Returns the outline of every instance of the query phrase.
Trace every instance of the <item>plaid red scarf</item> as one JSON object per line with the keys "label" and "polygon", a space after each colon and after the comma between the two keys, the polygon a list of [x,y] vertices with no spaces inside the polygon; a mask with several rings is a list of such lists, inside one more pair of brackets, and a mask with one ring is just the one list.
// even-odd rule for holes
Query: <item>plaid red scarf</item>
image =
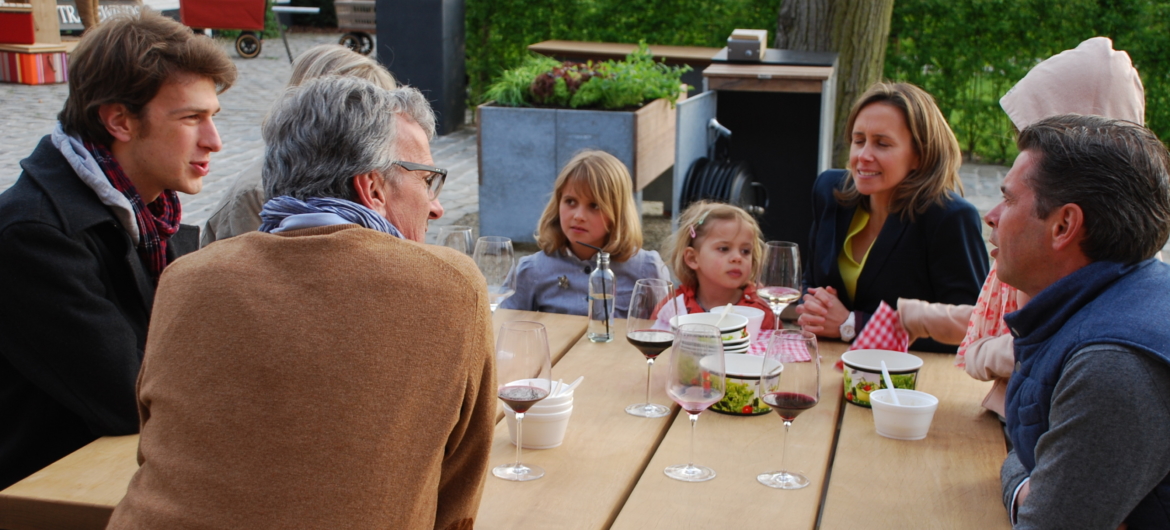
{"label": "plaid red scarf", "polygon": [[156,200],[146,205],[133,184],[125,174],[121,166],[107,147],[103,145],[85,142],[86,149],[92,154],[112,185],[127,198],[133,207],[140,237],[137,247],[138,256],[146,266],[156,286],[163,269],[167,266],[166,248],[169,237],[178,231],[181,214],[181,206],[176,193],[172,190],[164,190]]}

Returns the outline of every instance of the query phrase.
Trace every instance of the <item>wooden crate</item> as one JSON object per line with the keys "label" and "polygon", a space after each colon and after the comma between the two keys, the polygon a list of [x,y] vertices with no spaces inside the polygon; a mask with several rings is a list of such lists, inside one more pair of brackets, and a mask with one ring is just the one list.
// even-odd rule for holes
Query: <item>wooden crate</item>
{"label": "wooden crate", "polygon": [[376,31],[376,2],[372,0],[335,0],[334,5],[339,29],[343,31],[366,31],[371,32]]}
{"label": "wooden crate", "polygon": [[0,44],[32,44],[36,43],[32,7],[28,5],[0,5]]}

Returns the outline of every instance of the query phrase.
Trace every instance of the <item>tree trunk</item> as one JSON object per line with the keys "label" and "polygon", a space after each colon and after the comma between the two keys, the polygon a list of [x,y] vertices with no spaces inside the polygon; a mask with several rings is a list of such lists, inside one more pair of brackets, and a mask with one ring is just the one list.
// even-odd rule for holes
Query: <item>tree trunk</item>
{"label": "tree trunk", "polygon": [[777,18],[775,48],[805,51],[833,51],[838,53],[833,162],[836,167],[845,167],[848,160],[848,149],[843,130],[852,104],[870,85],[881,80],[893,8],[894,0],[783,0]]}

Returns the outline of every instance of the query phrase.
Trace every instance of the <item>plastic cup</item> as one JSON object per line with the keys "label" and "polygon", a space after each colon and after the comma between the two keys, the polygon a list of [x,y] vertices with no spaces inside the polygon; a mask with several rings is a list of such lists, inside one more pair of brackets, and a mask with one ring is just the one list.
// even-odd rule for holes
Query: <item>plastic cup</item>
{"label": "plastic cup", "polygon": [[939,402],[937,398],[929,394],[917,390],[895,389],[900,405],[893,404],[892,389],[880,389],[869,394],[876,430],[879,435],[889,438],[901,440],[919,440],[926,437]]}
{"label": "plastic cup", "polygon": [[[746,317],[748,320],[747,328],[751,342],[755,342],[759,335],[765,315],[764,311],[757,308],[746,306],[733,306],[731,313],[737,314]],[[708,313],[720,313],[724,308],[716,308]]]}

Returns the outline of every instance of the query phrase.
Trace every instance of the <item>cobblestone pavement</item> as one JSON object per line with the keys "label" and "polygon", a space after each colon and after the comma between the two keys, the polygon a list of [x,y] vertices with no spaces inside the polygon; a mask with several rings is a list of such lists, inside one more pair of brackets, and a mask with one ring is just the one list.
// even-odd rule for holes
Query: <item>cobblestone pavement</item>
{"label": "cobblestone pavement", "polygon": [[[236,84],[220,97],[222,111],[215,119],[225,148],[212,156],[212,172],[205,180],[203,191],[196,196],[180,195],[183,206],[183,223],[199,225],[206,221],[211,209],[230,186],[232,180],[238,173],[263,156],[263,146],[260,136],[260,122],[288,80],[292,71],[283,45],[278,38],[265,41],[261,55],[254,59],[242,59],[235,54],[230,42],[222,42],[240,72]],[[31,86],[0,83],[0,192],[12,185],[20,173],[18,162],[29,154],[42,136],[51,132],[67,94],[66,85]],[[445,212],[444,217],[432,224],[431,235],[437,232],[438,227],[459,222],[478,224],[474,215],[478,212],[478,181],[475,128],[467,127],[454,133],[434,139],[431,146],[436,166],[449,168],[449,175],[441,197]],[[998,202],[1000,185],[1007,169],[1002,166],[965,164],[961,170],[967,198],[984,214]],[[294,56],[317,44],[337,42],[338,34],[293,33],[287,36]]]}

